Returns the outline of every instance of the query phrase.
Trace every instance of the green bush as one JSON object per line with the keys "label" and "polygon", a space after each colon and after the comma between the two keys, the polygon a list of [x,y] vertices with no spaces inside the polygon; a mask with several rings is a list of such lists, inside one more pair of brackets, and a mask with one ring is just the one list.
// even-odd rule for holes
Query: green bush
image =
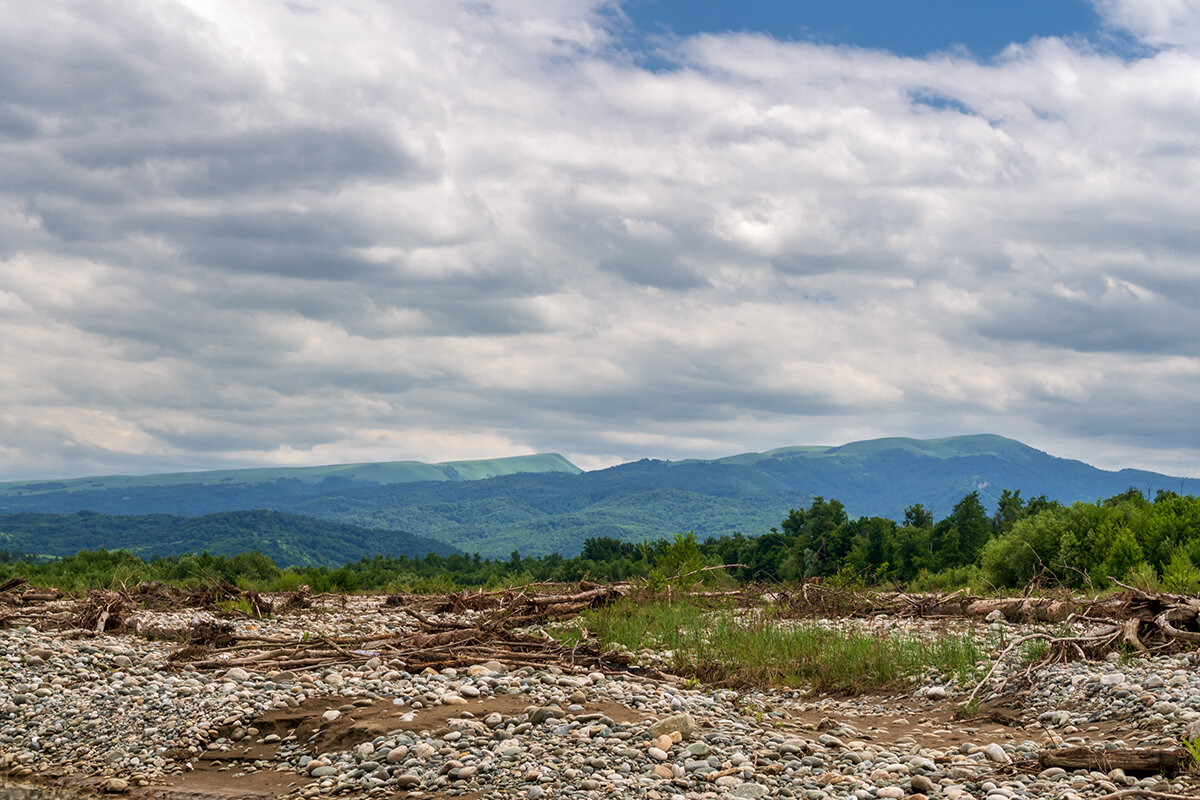
{"label": "green bush", "polygon": [[1169,561],[1163,571],[1161,582],[1163,588],[1169,592],[1188,595],[1200,593],[1200,572],[1183,546],[1179,546],[1172,553]]}
{"label": "green bush", "polygon": [[911,591],[922,592],[949,592],[964,588],[974,593],[985,593],[991,588],[987,583],[979,567],[972,565],[958,567],[951,567],[936,573],[923,569],[908,586]]}
{"label": "green bush", "polygon": [[1143,591],[1152,593],[1160,591],[1162,587],[1157,573],[1152,565],[1144,561],[1131,568],[1125,578],[1126,582]]}
{"label": "green bush", "polygon": [[1063,509],[1051,508],[1034,516],[1019,520],[1004,534],[990,541],[984,546],[981,556],[981,570],[983,578],[992,586],[1014,588],[1026,586],[1037,577],[1049,573],[1050,579],[1061,578],[1061,570],[1057,569],[1062,540],[1067,528],[1069,512]]}

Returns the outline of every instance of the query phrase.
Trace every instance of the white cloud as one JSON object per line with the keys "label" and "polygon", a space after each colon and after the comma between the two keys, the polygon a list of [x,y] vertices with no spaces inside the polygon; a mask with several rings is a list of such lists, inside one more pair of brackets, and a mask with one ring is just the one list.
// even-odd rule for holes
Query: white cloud
{"label": "white cloud", "polygon": [[1113,27],[1126,30],[1139,39],[1155,46],[1195,46],[1200,43],[1200,3],[1195,0],[1093,0],[1098,12]]}
{"label": "white cloud", "polygon": [[666,43],[671,70],[641,69],[616,46],[605,2],[242,4],[219,0],[148,4],[116,11],[62,0],[25,7],[0,29],[0,317],[0,474],[12,477],[265,463],[460,458],[557,449],[592,465],[627,457],[715,455],[796,443],[835,443],[876,435],[934,436],[988,430],[1149,466],[1200,474],[1200,437],[1191,421],[1198,374],[1200,215],[1200,95],[1194,2],[1099,2],[1104,19],[1150,47],[1135,59],[1059,38],[1017,43],[992,63],[946,54],[920,59],[746,35],[703,36]]}

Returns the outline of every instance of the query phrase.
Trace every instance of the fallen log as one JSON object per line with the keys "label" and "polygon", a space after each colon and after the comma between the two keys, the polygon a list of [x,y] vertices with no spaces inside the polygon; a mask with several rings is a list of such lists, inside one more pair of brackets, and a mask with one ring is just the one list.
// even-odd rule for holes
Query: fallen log
{"label": "fallen log", "polygon": [[26,592],[21,595],[20,598],[22,604],[39,603],[49,602],[60,599],[63,595],[59,592],[56,591],[52,592]]}
{"label": "fallen log", "polygon": [[1139,640],[1138,633],[1142,621],[1137,618],[1130,618],[1123,623],[1122,628],[1122,640],[1139,652],[1146,652],[1148,648]]}
{"label": "fallen log", "polygon": [[530,597],[527,601],[528,605],[536,608],[569,603],[591,602],[599,598],[607,599],[626,596],[629,592],[628,587],[619,584],[615,584],[568,595],[546,595]]}
{"label": "fallen log", "polygon": [[1200,633],[1180,629],[1170,624],[1174,620],[1194,620],[1196,616],[1194,610],[1186,610],[1178,608],[1171,608],[1158,615],[1155,619],[1155,623],[1170,637],[1184,641],[1193,642],[1200,642]]}
{"label": "fallen log", "polygon": [[1076,609],[1077,603],[1049,598],[1001,598],[977,600],[969,603],[966,608],[966,615],[974,617],[985,617],[998,611],[1006,620],[1016,622],[1028,621],[1059,622],[1064,620]]}
{"label": "fallen log", "polygon": [[1069,771],[1080,769],[1108,772],[1118,768],[1128,773],[1153,774],[1173,774],[1190,763],[1190,756],[1185,750],[1161,748],[1134,750],[1100,750],[1084,747],[1043,751],[1038,760],[1040,769],[1058,767]]}
{"label": "fallen log", "polygon": [[435,633],[421,634],[410,637],[405,644],[418,648],[425,648],[436,647],[448,644],[463,643],[478,641],[487,638],[481,631],[473,629],[455,629]]}
{"label": "fallen log", "polygon": [[27,579],[23,577],[13,577],[0,584],[0,593],[6,592],[21,587],[27,583]]}
{"label": "fallen log", "polygon": [[1198,795],[1186,795],[1157,791],[1149,789],[1138,788],[1121,790],[1103,795],[1095,800],[1125,800],[1125,798],[1149,798],[1149,800],[1197,800]]}

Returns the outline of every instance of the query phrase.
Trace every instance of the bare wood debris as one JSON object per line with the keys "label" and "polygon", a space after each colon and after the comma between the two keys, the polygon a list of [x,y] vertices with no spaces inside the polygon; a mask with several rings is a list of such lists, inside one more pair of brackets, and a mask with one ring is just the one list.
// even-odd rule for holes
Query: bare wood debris
{"label": "bare wood debris", "polygon": [[1072,638],[1083,652],[1074,655],[1097,655],[1124,644],[1140,652],[1200,642],[1200,598],[1162,593],[1150,593],[1113,581],[1126,590],[1121,595],[1101,600],[1047,597],[985,598],[968,595],[962,590],[950,594],[860,591],[811,582],[774,593],[784,616],[812,616],[837,614],[842,616],[871,617],[883,614],[900,617],[930,617],[1000,619],[1012,622],[1083,623],[1087,629],[1084,636],[1063,638],[1061,642],[1065,648]]}
{"label": "bare wood debris", "polygon": [[1038,763],[1040,769],[1057,767],[1070,771],[1081,769],[1108,772],[1114,769],[1120,769],[1129,774],[1163,774],[1172,775],[1191,764],[1191,756],[1182,748],[1152,748],[1132,750],[1108,750],[1085,747],[1046,750],[1039,756]]}
{"label": "bare wood debris", "polygon": [[[267,642],[234,639],[232,626],[172,628],[139,610],[204,608],[226,618],[295,612],[310,607],[315,599],[337,603],[338,597],[314,597],[307,585],[294,592],[266,595],[219,583],[184,590],[158,581],[94,592],[80,598],[64,598],[59,591],[30,588],[21,578],[0,584],[0,625],[37,621],[44,625],[90,633],[125,632],[183,643],[173,659],[205,668],[271,664],[278,669],[309,667],[367,660],[377,654],[415,666],[441,668],[480,660],[505,659],[517,664],[588,663],[629,670],[629,659],[615,652],[604,652],[585,641],[566,647],[536,627],[576,617],[580,611],[629,596],[635,588],[627,583],[537,584],[495,591],[462,591],[439,596],[398,594],[387,597],[383,605],[404,612],[415,623],[404,632],[374,639]],[[950,617],[1077,623],[1075,635],[1032,634],[1014,641],[996,660],[996,668],[1022,645],[1034,639],[1046,640],[1049,661],[1096,657],[1117,648],[1154,652],[1200,642],[1200,598],[1145,592],[1125,585],[1123,594],[1101,600],[1059,597],[982,598],[959,591],[951,594],[866,591],[809,581],[792,587],[746,587],[733,591],[703,591],[703,586],[671,594],[758,606],[770,600],[771,613],[781,617],[846,616]],[[1013,671],[1000,672],[999,685],[992,685],[995,668],[973,690],[967,704],[987,686],[991,698],[1021,682]]]}

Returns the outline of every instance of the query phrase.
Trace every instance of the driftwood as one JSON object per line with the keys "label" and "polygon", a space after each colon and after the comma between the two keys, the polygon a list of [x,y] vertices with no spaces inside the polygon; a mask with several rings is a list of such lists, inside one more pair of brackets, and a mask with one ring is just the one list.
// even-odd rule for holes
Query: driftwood
{"label": "driftwood", "polygon": [[22,592],[18,590],[27,585],[27,579],[20,577],[13,577],[0,584],[0,604],[15,606],[35,605],[56,600],[62,597],[62,593],[54,589],[45,590],[27,589]]}
{"label": "driftwood", "polygon": [[962,590],[949,594],[916,594],[897,591],[881,592],[827,585],[817,581],[804,582],[795,588],[780,589],[775,595],[782,605],[776,616],[828,616],[873,617],[883,614],[900,617],[959,617],[973,619],[1001,619],[1012,622],[1082,622],[1090,624],[1089,632],[1083,637],[1055,639],[1056,647],[1076,657],[1102,655],[1124,644],[1140,653],[1200,643],[1200,598],[1160,593],[1149,593],[1113,580],[1126,591],[1122,595],[1103,600],[1047,597],[983,598],[968,595]]}
{"label": "driftwood", "polygon": [[997,612],[1005,619],[1011,621],[1021,621],[1060,622],[1065,620],[1081,606],[1075,601],[1047,598],[1004,598],[975,600],[964,609],[967,616],[976,617],[986,617]]}
{"label": "driftwood", "polygon": [[1099,750],[1083,747],[1047,750],[1039,756],[1038,763],[1041,769],[1057,767],[1070,771],[1080,769],[1108,772],[1116,768],[1132,774],[1174,774],[1190,764],[1191,758],[1186,750],[1165,748],[1130,750]]}
{"label": "driftwood", "polygon": [[1197,800],[1198,795],[1186,795],[1157,791],[1149,789],[1136,788],[1121,790],[1100,796],[1094,800],[1125,800],[1125,798],[1148,798],[1152,800]]}
{"label": "driftwood", "polygon": [[119,592],[109,590],[91,592],[69,618],[71,626],[93,631],[97,634],[103,633],[107,630],[120,628],[123,622],[126,603],[125,599]]}
{"label": "driftwood", "polygon": [[[413,619],[418,630],[398,634],[334,640],[326,637],[299,640],[244,637],[219,643],[196,636],[169,657],[173,663],[187,662],[192,668],[218,670],[237,666],[263,670],[307,669],[349,663],[363,663],[377,656],[410,670],[438,669],[496,659],[515,666],[546,666],[552,664],[586,665],[601,671],[642,672],[648,675],[670,678],[654,670],[631,668],[629,657],[616,652],[605,652],[586,642],[571,646],[558,642],[539,629],[532,633],[521,631],[529,627],[569,617],[585,607],[605,604],[629,595],[629,584],[598,585],[585,582],[569,589],[558,585],[553,591],[533,592],[528,588],[490,592],[458,592],[434,599],[432,614],[417,606],[431,604],[428,597],[392,594],[384,602],[385,607],[397,608]],[[444,610],[470,608],[469,621],[438,616]]]}
{"label": "driftwood", "polygon": [[0,602],[9,605],[21,605],[21,597],[16,591],[26,584],[27,580],[22,577],[13,577],[0,584]]}

